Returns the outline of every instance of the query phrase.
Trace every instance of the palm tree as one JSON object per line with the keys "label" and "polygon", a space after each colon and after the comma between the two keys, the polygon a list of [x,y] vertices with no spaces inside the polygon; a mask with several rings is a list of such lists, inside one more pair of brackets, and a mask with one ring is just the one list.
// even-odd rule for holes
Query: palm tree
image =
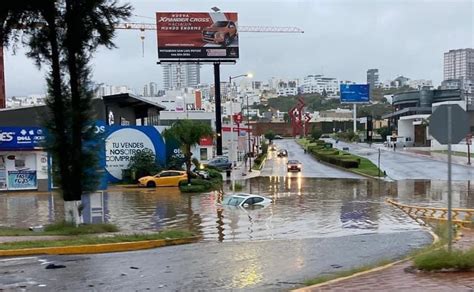
{"label": "palm tree", "polygon": [[190,183],[191,175],[191,159],[192,155],[191,148],[197,144],[198,144],[201,138],[208,137],[213,135],[213,131],[210,125],[205,123],[188,120],[179,120],[172,125],[169,129],[165,130],[164,135],[165,139],[175,139],[181,145],[181,149],[184,154],[185,158],[186,169],[188,176],[188,183]]}

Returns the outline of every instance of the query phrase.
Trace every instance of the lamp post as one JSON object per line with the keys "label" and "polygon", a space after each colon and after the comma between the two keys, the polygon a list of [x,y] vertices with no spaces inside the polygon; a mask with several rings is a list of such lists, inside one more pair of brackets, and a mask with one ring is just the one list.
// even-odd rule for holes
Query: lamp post
{"label": "lamp post", "polygon": [[[247,109],[247,123],[248,129],[247,133],[248,137],[248,149],[249,153],[251,153],[250,150],[251,146],[250,133],[251,135],[250,127],[250,123],[249,106],[249,97],[250,96],[246,95]],[[252,172],[252,167],[251,163],[252,161],[250,156],[248,154],[249,164],[249,168],[248,172]]]}
{"label": "lamp post", "polygon": [[[231,102],[231,110],[233,107],[233,100],[231,92],[232,90],[232,80],[242,77],[252,78],[254,76],[250,73],[246,73],[248,74],[242,74],[234,76],[229,76],[229,89],[227,95],[227,100]],[[233,110],[231,113],[231,143],[233,149],[233,139],[234,141],[233,134]],[[237,136],[237,142],[238,144],[239,135],[240,135],[240,131],[238,131]],[[237,146],[237,153],[238,151],[238,145]]]}

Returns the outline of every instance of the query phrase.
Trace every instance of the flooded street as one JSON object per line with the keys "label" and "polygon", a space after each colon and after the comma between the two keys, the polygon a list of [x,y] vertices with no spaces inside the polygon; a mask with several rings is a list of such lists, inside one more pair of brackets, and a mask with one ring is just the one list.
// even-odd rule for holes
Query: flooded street
{"label": "flooded street", "polygon": [[[369,180],[305,178],[296,173],[287,176],[261,177],[242,182],[246,191],[270,197],[274,202],[265,208],[257,207],[253,208],[221,207],[216,204],[219,194],[215,192],[206,194],[181,194],[177,188],[145,189],[131,189],[111,187],[105,196],[105,219],[128,231],[176,229],[192,230],[203,236],[204,240],[215,241],[232,241],[329,237],[373,233],[389,233],[421,229],[419,225],[399,210],[385,203],[385,198],[393,198],[407,204],[442,207],[446,205],[447,189],[445,181],[433,181],[409,180],[394,182],[382,182]],[[28,194],[11,193],[0,195],[0,225],[25,227],[61,220],[63,216],[62,200],[55,194],[46,194],[32,193]],[[453,207],[474,208],[474,193],[469,182],[455,182],[453,186]]]}

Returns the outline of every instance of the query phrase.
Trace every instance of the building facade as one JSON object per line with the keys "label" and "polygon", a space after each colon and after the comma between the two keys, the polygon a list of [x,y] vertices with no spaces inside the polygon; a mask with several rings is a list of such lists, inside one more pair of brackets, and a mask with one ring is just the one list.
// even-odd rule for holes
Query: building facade
{"label": "building facade", "polygon": [[325,91],[328,96],[339,95],[339,83],[336,78],[326,77],[322,75],[309,75],[303,78],[302,91],[305,94],[317,93],[322,95]]}
{"label": "building facade", "polygon": [[454,79],[469,80],[474,80],[474,48],[463,49],[451,50],[444,53],[444,80]]}
{"label": "building facade", "polygon": [[370,69],[368,70],[367,71],[367,84],[371,85],[370,86],[370,88],[375,88],[380,86],[379,75],[379,70],[377,69]]}
{"label": "building facade", "polygon": [[296,80],[280,80],[277,85],[277,95],[280,96],[294,96],[298,95],[298,81]]}
{"label": "building facade", "polygon": [[184,88],[191,87],[196,88],[200,82],[200,64],[181,64],[173,63],[171,64],[166,64],[162,65],[163,71],[163,85],[165,90],[179,89]]}

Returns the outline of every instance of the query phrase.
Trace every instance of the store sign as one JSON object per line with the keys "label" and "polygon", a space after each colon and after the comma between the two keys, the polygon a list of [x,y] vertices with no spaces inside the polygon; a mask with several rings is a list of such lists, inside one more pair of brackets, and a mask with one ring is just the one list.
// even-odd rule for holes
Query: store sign
{"label": "store sign", "polygon": [[8,187],[10,190],[17,189],[35,189],[37,185],[37,182],[36,171],[8,171]]}
{"label": "store sign", "polygon": [[113,126],[107,128],[105,148],[105,153],[106,169],[109,181],[115,182],[122,179],[122,171],[129,167],[130,159],[136,154],[149,148],[155,155],[157,163],[164,165],[165,163],[166,148],[161,134],[152,126]]}
{"label": "store sign", "polygon": [[41,146],[41,144],[45,139],[44,130],[38,127],[0,127],[0,147],[2,150],[17,149],[33,149]]}
{"label": "store sign", "polygon": [[239,56],[239,47],[237,21],[237,13],[213,13],[191,12],[158,12],[156,14],[158,49],[158,57],[163,60],[168,59],[211,59],[215,60],[224,59],[237,59]]}
{"label": "store sign", "polygon": [[340,87],[340,94],[341,98],[340,99],[341,103],[369,103],[370,101],[370,94],[369,85],[367,84],[341,84]]}

